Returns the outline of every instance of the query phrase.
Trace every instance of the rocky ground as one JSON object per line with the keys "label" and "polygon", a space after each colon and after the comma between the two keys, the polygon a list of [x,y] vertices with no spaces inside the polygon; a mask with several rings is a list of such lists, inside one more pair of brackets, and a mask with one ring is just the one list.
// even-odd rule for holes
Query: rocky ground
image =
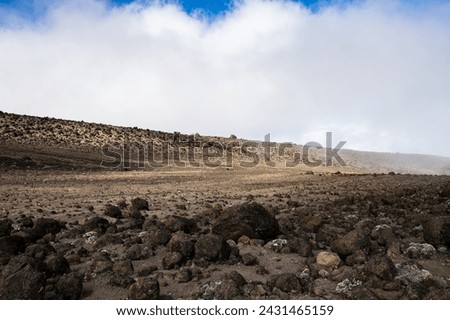
{"label": "rocky ground", "polygon": [[4,299],[286,299],[449,299],[450,293],[450,178],[445,176],[388,175],[315,175],[283,170],[260,168],[251,170],[218,169],[148,172],[107,172],[73,173],[54,171],[9,171],[1,173],[0,266],[0,297]]}
{"label": "rocky ground", "polygon": [[[350,163],[366,163],[342,168],[330,167],[311,168],[303,166],[292,168],[260,166],[249,168],[237,166],[200,167],[128,168],[105,169],[98,166],[104,155],[100,151],[103,144],[117,142],[124,134],[134,142],[171,140],[175,144],[180,143],[178,135],[133,128],[125,128],[0,113],[0,299],[450,299],[450,177],[445,175],[396,174],[384,156],[365,158],[361,156],[345,159]],[[190,136],[205,143],[215,143],[246,142],[232,137],[227,139],[193,135],[182,137],[189,147]],[[433,166],[421,167],[426,173],[432,167],[441,167],[447,159],[426,157],[409,159],[421,159]],[[233,159],[242,160],[248,155],[237,152]]]}

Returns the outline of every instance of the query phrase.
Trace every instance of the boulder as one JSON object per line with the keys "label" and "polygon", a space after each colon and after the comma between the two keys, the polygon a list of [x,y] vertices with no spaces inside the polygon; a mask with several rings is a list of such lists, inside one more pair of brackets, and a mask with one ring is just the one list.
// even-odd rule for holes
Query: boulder
{"label": "boulder", "polygon": [[241,255],[242,264],[246,266],[253,266],[259,264],[259,262],[258,260],[253,254],[249,253],[245,253]]}
{"label": "boulder", "polygon": [[245,235],[252,239],[257,239],[270,240],[276,238],[280,232],[278,222],[264,207],[259,204],[252,202],[234,206],[225,210],[216,221],[213,226],[213,233],[217,234],[228,240],[231,239],[236,242],[241,236]]}
{"label": "boulder", "polygon": [[199,259],[203,258],[209,261],[225,260],[229,258],[231,250],[230,247],[223,237],[213,234],[207,234],[205,235],[201,235],[197,241],[195,245],[195,257]]}
{"label": "boulder", "polygon": [[182,265],[185,260],[185,258],[181,253],[175,252],[170,252],[166,254],[165,255],[162,260],[162,264],[164,269],[173,269]]}
{"label": "boulder", "polygon": [[149,277],[142,278],[138,278],[136,283],[131,285],[128,290],[128,300],[155,300],[159,299],[160,295],[160,289],[158,281],[156,279]]}
{"label": "boulder", "polygon": [[318,254],[316,259],[316,263],[323,266],[338,267],[341,262],[340,256],[332,252],[323,251]]}
{"label": "boulder", "polygon": [[44,289],[46,285],[46,279],[44,275],[42,263],[35,259],[24,255],[20,255],[12,258],[9,262],[7,266],[4,267],[0,279],[0,299],[14,300],[43,299],[45,290]]}
{"label": "boulder", "polygon": [[106,216],[118,219],[122,219],[123,217],[122,211],[119,207],[114,205],[109,204],[105,206],[104,215],[106,215]]}
{"label": "boulder", "polygon": [[274,289],[272,288],[277,288],[284,292],[288,293],[294,291],[298,292],[302,289],[301,286],[300,282],[297,277],[293,274],[289,273],[284,273],[280,275],[275,275],[270,277],[267,283],[269,287],[269,288]]}
{"label": "boulder", "polygon": [[33,229],[32,230],[32,234],[37,238],[41,238],[45,236],[47,234],[52,234],[54,235],[58,233],[65,227],[65,223],[54,219],[44,218],[39,218],[34,225]]}
{"label": "boulder", "polygon": [[171,251],[177,252],[183,255],[184,257],[189,258],[193,256],[195,251],[195,243],[188,234],[185,233],[181,231],[179,231],[172,236],[168,244],[167,243],[167,248]]}
{"label": "boulder", "polygon": [[80,299],[83,287],[83,275],[77,272],[72,272],[62,275],[57,281],[55,286],[58,295],[60,299],[69,300],[73,300]]}
{"label": "boulder", "polygon": [[0,237],[0,252],[2,252],[9,253],[14,255],[24,251],[25,249],[25,240],[21,236],[14,235],[10,236]]}
{"label": "boulder", "polygon": [[339,256],[344,258],[352,254],[357,250],[361,250],[366,251],[371,245],[369,233],[365,230],[361,230],[353,230],[341,237],[331,243],[331,247],[332,251],[337,253]]}
{"label": "boulder", "polygon": [[138,210],[149,210],[149,204],[147,200],[137,197],[131,200],[132,207]]}
{"label": "boulder", "polygon": [[450,236],[448,233],[450,221],[450,216],[444,216],[442,217],[436,217],[429,220],[423,225],[423,236],[425,241],[430,244],[434,246],[445,245],[449,245]]}
{"label": "boulder", "polygon": [[166,227],[169,231],[173,233],[178,231],[182,231],[186,233],[190,233],[195,232],[199,229],[198,228],[196,221],[193,219],[188,218],[175,215],[171,215],[166,219],[164,223]]}
{"label": "boulder", "polygon": [[373,275],[382,280],[386,280],[390,281],[394,279],[397,274],[397,270],[394,264],[390,258],[386,255],[380,255],[371,257],[366,265],[366,270],[369,274]]}
{"label": "boulder", "polygon": [[99,233],[100,234],[104,234],[111,225],[107,219],[101,217],[95,216],[86,221],[86,222],[83,226],[83,231],[86,233],[91,231],[95,231]]}
{"label": "boulder", "polygon": [[114,262],[113,268],[113,272],[119,275],[124,276],[132,276],[134,272],[134,270],[132,262],[129,260],[125,260],[121,261],[118,261]]}
{"label": "boulder", "polygon": [[12,230],[12,221],[9,219],[4,219],[0,220],[0,237],[2,237],[9,236]]}

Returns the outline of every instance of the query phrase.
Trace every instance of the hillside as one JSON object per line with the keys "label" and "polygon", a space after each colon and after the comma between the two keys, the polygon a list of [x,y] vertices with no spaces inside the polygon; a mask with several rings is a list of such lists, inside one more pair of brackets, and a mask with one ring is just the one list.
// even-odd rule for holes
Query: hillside
{"label": "hillside", "polygon": [[282,144],[272,145],[269,158],[261,142],[238,139],[232,136],[230,138],[203,136],[197,133],[193,134],[170,133],[134,127],[132,128],[57,119],[46,117],[37,117],[0,112],[0,168],[57,168],[71,170],[110,170],[137,169],[144,170],[205,167],[246,167],[263,166],[283,168],[290,163],[295,162],[294,168],[301,171],[363,173],[387,173],[392,171],[398,173],[429,174],[450,174],[450,158],[427,155],[367,152],[351,150],[341,150],[339,154],[348,166],[344,167],[335,162],[331,167],[324,166],[324,150],[310,149],[308,161],[315,163],[319,160],[323,164],[319,166],[306,165],[303,161],[295,161],[294,153],[303,155],[302,145],[295,145],[281,150]]}

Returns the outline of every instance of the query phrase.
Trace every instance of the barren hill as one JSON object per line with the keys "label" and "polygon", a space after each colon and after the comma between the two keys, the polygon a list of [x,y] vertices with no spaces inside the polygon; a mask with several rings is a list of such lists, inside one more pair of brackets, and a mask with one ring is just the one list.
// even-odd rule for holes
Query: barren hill
{"label": "barren hill", "polygon": [[0,166],[7,168],[16,167],[33,168],[89,169],[94,170],[106,169],[111,170],[133,169],[150,170],[163,168],[228,167],[249,167],[262,166],[284,168],[296,168],[301,171],[363,173],[385,173],[389,172],[423,174],[450,174],[450,158],[427,155],[367,152],[350,150],[341,150],[339,154],[348,166],[342,166],[334,160],[333,166],[325,166],[325,150],[310,148],[308,154],[301,145],[272,144],[267,146],[262,142],[239,139],[233,136],[229,138],[205,136],[198,134],[182,134],[177,132],[171,133],[138,128],[132,128],[57,119],[46,117],[37,117],[0,112]]}

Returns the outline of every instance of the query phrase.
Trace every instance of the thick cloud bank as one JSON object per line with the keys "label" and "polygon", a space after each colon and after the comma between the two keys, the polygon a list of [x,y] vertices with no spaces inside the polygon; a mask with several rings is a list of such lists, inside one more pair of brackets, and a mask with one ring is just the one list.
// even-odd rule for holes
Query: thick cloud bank
{"label": "thick cloud bank", "polygon": [[369,150],[433,154],[450,156],[450,124],[450,3],[445,1],[360,1],[327,5],[314,13],[296,2],[250,0],[238,3],[225,14],[211,19],[198,14],[188,15],[178,5],[143,2],[117,7],[103,1],[80,1],[55,1],[40,10],[40,16],[25,21],[12,11],[0,10],[0,110],[12,112],[149,128],[158,130],[228,136],[231,132],[241,137],[261,139],[270,132],[273,140],[303,143],[312,140],[324,142],[326,131],[333,131],[335,140],[347,140],[347,148]]}

